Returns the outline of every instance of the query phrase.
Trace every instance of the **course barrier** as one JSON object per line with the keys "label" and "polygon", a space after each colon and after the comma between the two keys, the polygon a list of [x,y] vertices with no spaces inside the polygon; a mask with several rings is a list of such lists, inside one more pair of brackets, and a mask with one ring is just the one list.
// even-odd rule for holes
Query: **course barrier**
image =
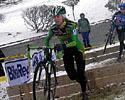
{"label": "course barrier", "polygon": [[[19,58],[23,58],[24,56],[24,54],[18,54],[14,55],[1,58],[0,59],[0,60],[4,60],[5,61],[15,59]],[[7,81],[7,76],[0,76],[0,82]]]}
{"label": "course barrier", "polygon": [[[88,80],[88,86],[87,84],[88,93],[90,93],[92,91],[96,91],[97,95],[100,92],[104,93],[103,92],[106,87],[111,87],[115,85],[121,84],[125,82],[125,68],[124,55],[122,58],[121,62],[117,62],[116,58],[118,54],[118,49],[119,45],[114,45],[116,46],[109,46],[107,49],[105,54],[103,54],[103,47],[96,48],[92,50],[88,51],[86,51],[86,63],[87,61],[86,69],[86,73]],[[72,100],[79,100],[80,98],[80,89],[79,84],[75,81],[71,81],[66,74],[62,74],[64,75],[59,75],[57,81],[58,79],[58,83],[56,95],[57,100],[69,100],[65,98],[76,98]],[[8,97],[9,95],[10,100],[32,100],[32,80],[29,81],[29,82],[19,85],[11,86],[7,87]],[[58,60],[57,63],[58,71],[65,73],[66,73],[63,67],[63,63],[62,60]],[[43,92],[43,90],[39,89],[37,92],[37,96],[38,100],[41,98],[42,98]],[[98,90],[98,93],[97,92]]]}

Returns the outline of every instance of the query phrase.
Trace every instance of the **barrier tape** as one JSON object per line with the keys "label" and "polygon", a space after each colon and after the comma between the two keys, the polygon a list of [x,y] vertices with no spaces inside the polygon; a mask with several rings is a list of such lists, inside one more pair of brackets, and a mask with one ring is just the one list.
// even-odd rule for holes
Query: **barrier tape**
{"label": "barrier tape", "polygon": [[20,57],[24,57],[24,54],[16,54],[16,55],[4,57],[0,58],[0,60],[5,60],[12,59]]}
{"label": "barrier tape", "polygon": [[7,80],[7,77],[5,76],[1,76],[0,78],[0,82],[3,82]]}

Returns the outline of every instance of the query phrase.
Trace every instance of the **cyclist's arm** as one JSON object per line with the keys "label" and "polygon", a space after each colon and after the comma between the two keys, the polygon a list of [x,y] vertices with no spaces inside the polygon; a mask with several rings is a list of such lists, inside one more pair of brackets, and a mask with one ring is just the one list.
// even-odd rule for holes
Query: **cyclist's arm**
{"label": "cyclist's arm", "polygon": [[85,51],[84,47],[80,41],[79,42],[78,35],[78,31],[77,26],[78,25],[74,26],[72,38],[73,41],[75,41],[74,45],[75,43],[75,45],[78,49],[80,51],[84,54],[84,50]]}
{"label": "cyclist's arm", "polygon": [[78,50],[82,52],[84,54],[85,49],[84,48],[84,47],[81,43],[78,38],[78,34],[77,36],[78,32],[77,34],[77,29],[74,29],[73,31],[72,38],[72,42],[71,42],[65,45],[68,47],[71,47],[76,46]]}
{"label": "cyclist's arm", "polygon": [[116,17],[117,15],[121,13],[119,10],[118,12],[117,12],[112,16],[112,20],[111,24],[112,30],[115,30],[116,26],[117,28],[116,21],[117,20]]}
{"label": "cyclist's arm", "polygon": [[44,41],[45,46],[47,47],[51,46],[49,44],[50,39],[52,38],[53,34],[52,30],[50,29],[47,35],[47,36]]}
{"label": "cyclist's arm", "polygon": [[71,42],[67,44],[66,43],[66,47],[71,47],[76,46],[77,40],[77,31],[76,27],[72,27],[72,32],[71,39],[72,37],[72,42]]}

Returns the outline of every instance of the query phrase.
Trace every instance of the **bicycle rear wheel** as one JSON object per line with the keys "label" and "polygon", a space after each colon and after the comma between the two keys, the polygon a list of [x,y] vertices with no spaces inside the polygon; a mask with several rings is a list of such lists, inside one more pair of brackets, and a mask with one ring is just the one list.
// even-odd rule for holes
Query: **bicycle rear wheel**
{"label": "bicycle rear wheel", "polygon": [[[39,63],[38,64],[36,68],[35,68],[33,80],[33,100],[39,100],[37,98],[37,94],[38,92],[42,92],[44,88],[45,84],[45,78],[44,80],[45,74],[43,71],[43,68],[44,68],[43,64],[41,62]],[[43,72],[43,75],[42,73]],[[40,96],[40,98],[41,98],[41,97]]]}

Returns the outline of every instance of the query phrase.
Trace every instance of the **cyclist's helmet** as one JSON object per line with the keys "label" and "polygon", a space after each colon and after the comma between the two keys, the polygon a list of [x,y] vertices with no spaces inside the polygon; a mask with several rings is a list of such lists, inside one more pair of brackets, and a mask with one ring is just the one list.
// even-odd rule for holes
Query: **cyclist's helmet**
{"label": "cyclist's helmet", "polygon": [[117,6],[121,9],[125,9],[125,3],[122,3]]}
{"label": "cyclist's helmet", "polygon": [[53,16],[59,15],[63,15],[67,13],[66,12],[65,7],[61,6],[57,6],[53,8],[52,11]]}

